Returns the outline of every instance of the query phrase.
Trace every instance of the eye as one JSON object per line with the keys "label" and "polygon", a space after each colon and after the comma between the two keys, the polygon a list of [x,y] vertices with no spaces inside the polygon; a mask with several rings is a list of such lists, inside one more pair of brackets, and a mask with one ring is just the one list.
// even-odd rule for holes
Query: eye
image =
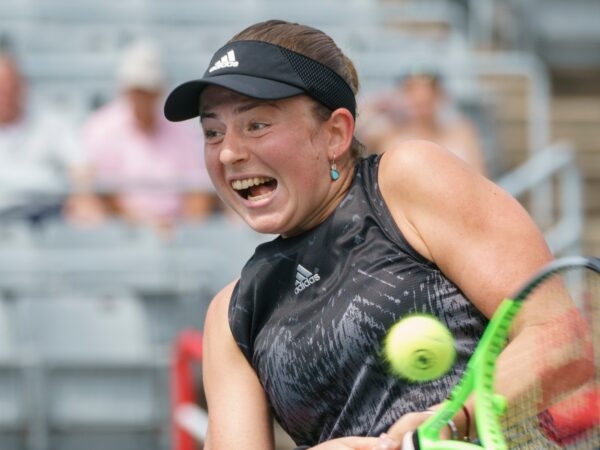
{"label": "eye", "polygon": [[248,129],[250,131],[258,131],[263,130],[269,126],[265,123],[259,122],[253,122],[249,124]]}
{"label": "eye", "polygon": [[206,143],[215,143],[222,139],[224,127],[217,121],[210,118],[201,118],[201,125]]}
{"label": "eye", "polygon": [[215,129],[206,128],[204,129],[204,133],[205,141],[208,143],[215,143],[219,141],[222,137],[223,133]]}

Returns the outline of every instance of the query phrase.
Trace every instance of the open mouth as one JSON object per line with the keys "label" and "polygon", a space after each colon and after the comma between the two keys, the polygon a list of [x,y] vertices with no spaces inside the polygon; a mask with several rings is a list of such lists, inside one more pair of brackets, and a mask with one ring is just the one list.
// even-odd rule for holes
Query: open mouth
{"label": "open mouth", "polygon": [[247,200],[253,201],[257,201],[267,197],[274,191],[277,185],[277,181],[275,179],[266,177],[255,177],[239,180],[234,180],[231,184],[233,189],[242,197]]}

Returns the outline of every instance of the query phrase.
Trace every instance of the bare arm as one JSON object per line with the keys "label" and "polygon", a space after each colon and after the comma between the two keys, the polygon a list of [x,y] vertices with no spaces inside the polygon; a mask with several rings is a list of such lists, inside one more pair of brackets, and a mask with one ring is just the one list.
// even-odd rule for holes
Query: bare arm
{"label": "bare arm", "polygon": [[203,381],[207,399],[209,415],[209,422],[205,450],[221,450],[242,449],[269,450],[274,448],[271,418],[266,397],[258,378],[233,339],[228,322],[228,309],[234,282],[222,290],[214,299],[209,307],[204,327],[203,368]]}
{"label": "bare arm", "polygon": [[407,141],[382,156],[379,180],[382,194],[394,218],[411,245],[423,256],[436,264],[444,274],[456,284],[482,313],[490,318],[503,297],[513,292],[532,274],[552,257],[542,235],[527,213],[518,202],[498,186],[477,173],[454,155],[427,141]]}
{"label": "bare arm", "polygon": [[[402,232],[416,250],[439,267],[442,272],[458,286],[475,307],[488,317],[492,316],[502,299],[513,292],[531,275],[553,258],[539,230],[518,202],[501,189],[454,156],[433,144],[425,141],[410,141],[402,144],[382,157],[380,172],[381,192]],[[521,367],[520,373],[530,375],[515,378],[503,361],[511,360],[534,340],[544,328],[550,326],[553,309],[539,305],[545,299],[536,299],[537,304],[524,308],[517,335],[503,353],[496,386],[499,392],[511,397],[528,388],[533,382],[533,371],[528,372]],[[426,416],[421,414],[417,419],[412,415],[392,428],[394,436],[399,437],[410,428],[405,425],[425,420]]]}

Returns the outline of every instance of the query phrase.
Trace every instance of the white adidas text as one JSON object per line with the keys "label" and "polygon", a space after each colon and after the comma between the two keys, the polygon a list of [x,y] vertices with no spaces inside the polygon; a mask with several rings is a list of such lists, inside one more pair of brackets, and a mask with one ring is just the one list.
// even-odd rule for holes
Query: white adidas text
{"label": "white adidas text", "polygon": [[304,267],[302,265],[298,265],[297,270],[295,286],[295,294],[298,294],[308,287],[320,280],[320,276],[318,274],[314,274],[309,271]]}

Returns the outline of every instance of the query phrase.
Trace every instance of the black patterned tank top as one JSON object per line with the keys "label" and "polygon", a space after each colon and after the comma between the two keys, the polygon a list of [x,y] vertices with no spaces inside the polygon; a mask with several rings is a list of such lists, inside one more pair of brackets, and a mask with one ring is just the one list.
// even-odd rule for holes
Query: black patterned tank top
{"label": "black patterned tank top", "polygon": [[[324,222],[308,232],[292,238],[279,238],[259,246],[245,267],[232,296],[229,313],[230,327],[240,348],[255,369],[269,399],[275,417],[298,445],[312,445],[341,436],[375,436],[385,431],[403,414],[424,409],[443,400],[457,381],[487,321],[452,283],[431,263],[418,254],[404,239],[386,206],[378,188],[377,178],[379,157],[372,156],[358,161],[355,179],[348,193],[333,214]],[[382,341],[388,328],[404,315],[416,312],[435,314],[447,325],[455,337],[457,346],[457,361],[452,371],[442,378],[427,383],[410,383],[392,376],[382,355]]]}

